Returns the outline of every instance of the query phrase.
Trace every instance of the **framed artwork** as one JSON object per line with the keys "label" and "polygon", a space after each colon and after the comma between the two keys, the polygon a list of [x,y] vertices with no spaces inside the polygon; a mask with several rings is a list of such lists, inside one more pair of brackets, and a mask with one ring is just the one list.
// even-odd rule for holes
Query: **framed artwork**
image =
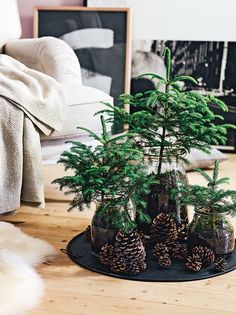
{"label": "framed artwork", "polygon": [[121,93],[129,93],[130,89],[131,53],[131,20],[129,8],[94,8],[71,6],[45,6],[35,7],[34,24],[34,37],[53,36],[62,39],[72,47],[79,60],[81,67],[83,84],[88,86],[97,88],[113,96],[116,101]]}
{"label": "framed artwork", "polygon": [[[188,75],[192,76],[199,82],[195,89],[202,94],[211,94],[217,97],[226,103],[229,109],[228,113],[220,111],[213,107],[212,110],[224,117],[226,123],[236,124],[236,81],[235,77],[236,67],[236,42],[216,41],[182,41],[160,40],[134,40],[133,47],[131,78],[131,93],[133,94],[154,88],[154,86],[150,80],[146,79],[138,80],[133,79],[142,73],[149,72],[157,73],[165,77],[165,68],[162,53],[165,47],[169,47],[172,55],[172,70],[174,76],[183,75]],[[236,130],[229,129],[228,134],[228,139],[225,146],[218,146],[219,149],[229,152],[236,152]],[[186,86],[186,88],[193,88],[192,84],[191,87]]]}

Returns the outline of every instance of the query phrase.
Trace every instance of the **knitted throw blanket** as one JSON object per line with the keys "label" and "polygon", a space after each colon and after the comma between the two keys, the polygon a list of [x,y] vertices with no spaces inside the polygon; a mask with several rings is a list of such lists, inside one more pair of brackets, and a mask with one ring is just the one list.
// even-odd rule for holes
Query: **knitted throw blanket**
{"label": "knitted throw blanket", "polygon": [[40,140],[40,133],[49,135],[56,130],[60,130],[62,125],[65,107],[64,98],[57,82],[52,78],[44,74],[28,68],[21,63],[10,57],[2,54],[0,57],[0,213],[12,211],[18,208],[21,202],[32,203],[33,205],[43,207],[44,203],[43,173]]}

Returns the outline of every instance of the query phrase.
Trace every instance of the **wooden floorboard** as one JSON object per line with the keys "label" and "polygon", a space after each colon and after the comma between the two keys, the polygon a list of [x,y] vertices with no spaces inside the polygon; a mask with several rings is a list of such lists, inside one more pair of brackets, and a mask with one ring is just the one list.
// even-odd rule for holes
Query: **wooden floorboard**
{"label": "wooden floorboard", "polygon": [[[212,279],[191,282],[173,283],[152,283],[123,280],[104,276],[79,267],[72,262],[60,249],[65,248],[68,241],[74,236],[84,230],[93,214],[93,209],[84,213],[67,213],[69,198],[64,196],[57,187],[49,184],[54,178],[63,175],[63,169],[57,166],[45,167],[45,190],[47,199],[46,208],[42,210],[24,206],[15,215],[2,217],[2,219],[13,223],[27,233],[35,237],[39,237],[49,242],[58,249],[58,255],[54,260],[42,265],[37,268],[45,283],[46,288],[44,297],[41,304],[27,315],[121,315],[125,314],[136,315],[236,315],[236,271]],[[236,190],[236,156],[230,156],[230,160],[223,163],[220,167],[222,176],[229,176],[231,180],[231,188]],[[202,179],[195,173],[189,173],[189,179],[191,183],[202,183]]]}

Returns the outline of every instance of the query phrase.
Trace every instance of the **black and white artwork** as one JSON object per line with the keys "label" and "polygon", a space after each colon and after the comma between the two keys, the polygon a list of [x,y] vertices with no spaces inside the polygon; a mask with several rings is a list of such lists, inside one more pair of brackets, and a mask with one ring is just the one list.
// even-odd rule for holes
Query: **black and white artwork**
{"label": "black and white artwork", "polygon": [[[223,100],[229,106],[229,113],[218,112],[225,118],[225,122],[235,124],[236,122],[236,42],[186,41],[140,40],[133,42],[132,63],[132,68],[131,93],[135,93],[154,88],[153,84],[149,79],[135,80],[133,79],[142,73],[149,72],[158,73],[165,76],[165,68],[162,53],[165,47],[169,47],[172,54],[172,68],[174,76],[181,75],[189,75],[194,77],[198,82],[198,86],[193,88],[203,94],[209,93]],[[227,144],[223,149],[231,151],[235,151],[236,145],[236,131],[230,129]],[[214,112],[217,109],[212,108]]]}
{"label": "black and white artwork", "polygon": [[130,76],[128,72],[127,55],[129,49],[128,26],[128,10],[102,9],[91,9],[85,8],[81,9],[67,10],[62,7],[59,9],[42,9],[38,10],[38,37],[47,36],[53,36],[62,39],[72,47],[78,58],[81,66],[83,84],[92,87],[99,89],[103,91],[117,99],[119,95],[127,91],[127,84],[130,80]]}

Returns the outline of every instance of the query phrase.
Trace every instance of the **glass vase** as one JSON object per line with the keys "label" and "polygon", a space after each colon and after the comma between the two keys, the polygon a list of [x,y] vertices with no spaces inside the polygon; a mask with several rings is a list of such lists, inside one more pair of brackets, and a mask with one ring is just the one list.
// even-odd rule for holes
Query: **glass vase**
{"label": "glass vase", "polygon": [[[171,191],[174,189],[178,189],[183,183],[188,185],[187,175],[182,163],[176,161],[176,159],[171,160],[164,160],[162,164],[160,175],[157,179],[159,180],[159,184],[152,185],[151,190],[146,199],[147,203],[146,212],[152,220],[159,214],[163,212],[170,214],[175,221],[178,228],[180,228],[187,225],[188,221],[188,214],[187,207],[180,205],[179,196],[174,198],[171,195]],[[156,159],[148,162],[148,174],[157,174],[158,165],[160,160]],[[143,231],[147,235],[149,235],[151,224],[139,224],[139,229]]]}
{"label": "glass vase", "polygon": [[[102,205],[101,203],[97,205],[97,209],[92,219],[91,226],[91,251],[93,255],[98,256],[100,252],[102,247],[107,243],[111,244],[114,243],[116,235],[120,229],[125,226],[125,220],[124,211],[127,211],[129,216],[132,221],[135,221],[135,214],[136,216],[135,210],[131,201],[130,201],[125,208],[120,208],[110,209],[106,210],[101,216],[99,209]],[[116,217],[119,221],[119,229],[114,226],[113,218],[114,210],[116,213]]]}
{"label": "glass vase", "polygon": [[201,245],[210,247],[218,255],[227,255],[233,252],[235,246],[234,229],[232,225],[225,214],[214,213],[210,213],[206,211],[199,211],[195,210],[194,216],[189,226],[188,235],[188,247],[190,251],[194,246]]}

